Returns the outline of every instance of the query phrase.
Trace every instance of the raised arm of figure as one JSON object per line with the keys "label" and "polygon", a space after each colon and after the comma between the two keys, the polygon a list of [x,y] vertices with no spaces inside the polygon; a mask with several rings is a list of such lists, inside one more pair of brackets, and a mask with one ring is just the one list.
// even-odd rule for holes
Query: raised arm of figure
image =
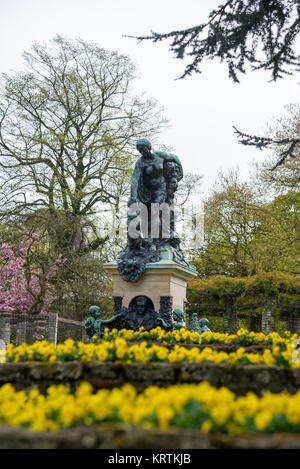
{"label": "raised arm of figure", "polygon": [[101,320],[101,323],[106,324],[113,322],[114,320],[123,315],[123,311],[122,313],[119,313],[109,319],[105,320]]}

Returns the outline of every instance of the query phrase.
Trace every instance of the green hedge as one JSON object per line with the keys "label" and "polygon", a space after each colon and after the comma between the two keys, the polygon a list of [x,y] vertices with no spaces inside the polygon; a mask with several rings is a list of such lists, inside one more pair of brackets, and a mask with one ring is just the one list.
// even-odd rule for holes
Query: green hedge
{"label": "green hedge", "polygon": [[[251,304],[254,300],[259,301],[260,299],[275,298],[280,302],[293,303],[299,303],[300,297],[300,277],[290,274],[276,271],[274,272],[266,272],[258,274],[254,276],[232,278],[219,275],[210,277],[204,279],[196,278],[192,280],[188,283],[188,301],[191,303],[209,304],[224,303],[229,300],[242,303],[241,305]],[[201,291],[208,292],[205,296],[201,295]]]}

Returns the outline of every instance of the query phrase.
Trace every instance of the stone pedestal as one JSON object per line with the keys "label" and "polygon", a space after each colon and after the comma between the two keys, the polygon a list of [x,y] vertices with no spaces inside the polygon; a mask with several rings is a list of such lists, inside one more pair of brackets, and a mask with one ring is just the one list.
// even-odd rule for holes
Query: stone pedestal
{"label": "stone pedestal", "polygon": [[113,262],[104,265],[105,270],[111,275],[114,286],[113,294],[114,298],[122,298],[122,306],[128,308],[132,300],[136,297],[142,295],[150,298],[153,303],[155,311],[159,312],[161,304],[161,298],[164,297],[172,298],[172,305],[173,309],[179,309],[184,310],[184,304],[186,300],[186,291],[187,281],[196,276],[196,271],[192,269],[168,259],[162,259],[158,262],[147,264],[143,277],[137,283],[128,282],[124,281],[118,271],[117,263]]}

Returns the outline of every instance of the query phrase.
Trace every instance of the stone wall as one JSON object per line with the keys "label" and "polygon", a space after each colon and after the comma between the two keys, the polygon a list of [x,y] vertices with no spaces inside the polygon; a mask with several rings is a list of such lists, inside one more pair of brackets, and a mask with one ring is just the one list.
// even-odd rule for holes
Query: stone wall
{"label": "stone wall", "polygon": [[[11,427],[6,425],[0,425],[0,449],[129,449],[150,449],[155,450],[155,454],[159,453],[159,450],[174,449],[178,450],[183,449],[300,449],[300,434],[284,434],[277,433],[270,435],[251,434],[234,436],[219,434],[202,435],[198,430],[184,430],[174,429],[166,431],[160,431],[155,429],[136,427],[125,424],[103,424],[99,426],[82,426],[63,430],[56,432],[34,432],[27,429]],[[102,462],[104,457],[105,453],[100,456]]]}
{"label": "stone wall", "polygon": [[41,392],[45,392],[48,387],[53,384],[64,384],[69,386],[73,392],[81,381],[90,382],[95,389],[119,387],[126,383],[132,383],[139,391],[151,385],[166,387],[172,385],[180,383],[198,383],[202,381],[208,381],[215,387],[225,386],[238,395],[243,395],[250,391],[260,395],[267,391],[277,393],[286,390],[291,393],[297,393],[300,388],[300,369],[271,366],[247,365],[232,366],[227,364],[219,364],[204,362],[199,364],[189,363],[179,363],[173,364],[165,363],[132,364],[101,362],[96,361],[87,363],[77,361],[75,362],[64,362],[44,363],[36,362],[4,363],[0,365],[0,385],[9,382],[18,390],[28,390],[35,387],[39,388]]}

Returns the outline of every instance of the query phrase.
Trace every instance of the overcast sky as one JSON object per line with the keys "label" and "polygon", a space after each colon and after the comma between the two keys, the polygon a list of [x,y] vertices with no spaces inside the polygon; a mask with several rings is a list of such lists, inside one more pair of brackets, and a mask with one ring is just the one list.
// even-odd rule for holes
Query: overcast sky
{"label": "overcast sky", "polygon": [[206,62],[202,67],[203,73],[183,80],[175,80],[183,71],[185,62],[173,59],[166,42],[157,44],[147,41],[138,44],[136,40],[123,37],[123,35],[147,35],[151,31],[164,32],[193,26],[203,21],[211,9],[221,3],[220,0],[36,0],[0,0],[0,71],[8,73],[13,69],[22,69],[22,51],[30,48],[32,42],[47,42],[57,34],[96,43],[107,49],[115,49],[130,56],[138,66],[139,78],[136,82],[137,91],[145,91],[147,96],[156,98],[159,105],[165,107],[171,126],[162,133],[160,141],[171,147],[181,160],[185,171],[203,174],[204,178],[203,191],[207,193],[220,169],[226,170],[239,165],[244,180],[249,173],[251,161],[263,158],[264,154],[252,148],[239,145],[232,129],[233,124],[246,133],[262,133],[274,116],[278,117],[284,113],[284,105],[298,101],[299,91],[299,76],[288,77],[275,83],[269,83],[270,75],[264,72],[254,72],[241,77],[241,84],[236,84],[229,80],[226,66],[215,62]]}

